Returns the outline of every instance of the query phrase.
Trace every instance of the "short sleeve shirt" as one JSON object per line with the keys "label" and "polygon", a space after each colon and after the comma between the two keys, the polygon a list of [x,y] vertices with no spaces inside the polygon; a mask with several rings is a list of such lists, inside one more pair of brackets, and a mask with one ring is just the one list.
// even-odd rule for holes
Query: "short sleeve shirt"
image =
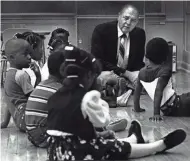
{"label": "short sleeve shirt", "polygon": [[29,75],[23,70],[21,70],[14,68],[10,68],[7,73],[6,75],[4,87],[5,91],[5,93],[13,104],[16,106],[20,105],[22,103],[26,103],[28,99],[27,93],[28,94],[33,91],[34,88],[33,87],[31,84],[31,80]]}
{"label": "short sleeve shirt", "polygon": [[172,81],[171,78],[172,74],[171,67],[167,65],[163,64],[164,65],[152,66],[148,65],[141,69],[139,73],[139,78],[141,83],[147,92],[149,96],[150,96],[152,100],[154,100],[154,96],[158,80],[161,77],[168,77],[170,78],[167,85],[164,90],[162,99],[161,106],[164,105],[164,104],[175,92],[172,85]]}

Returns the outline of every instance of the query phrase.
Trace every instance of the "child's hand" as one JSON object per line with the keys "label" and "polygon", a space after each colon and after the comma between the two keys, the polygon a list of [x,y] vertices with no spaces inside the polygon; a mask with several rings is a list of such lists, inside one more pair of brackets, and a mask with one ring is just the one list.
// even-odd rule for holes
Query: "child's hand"
{"label": "child's hand", "polygon": [[38,66],[35,62],[32,62],[30,65],[30,69],[34,71],[35,75],[37,76],[41,75],[40,70]]}
{"label": "child's hand", "polygon": [[142,108],[138,108],[140,109],[131,109],[135,112],[145,112],[146,110]]}
{"label": "child's hand", "polygon": [[155,122],[159,122],[163,121],[163,117],[162,117],[159,115],[154,115],[154,116],[149,118],[149,121]]}
{"label": "child's hand", "polygon": [[97,132],[97,135],[104,138],[105,139],[115,139],[115,135],[114,131],[110,130],[105,130],[107,131]]}

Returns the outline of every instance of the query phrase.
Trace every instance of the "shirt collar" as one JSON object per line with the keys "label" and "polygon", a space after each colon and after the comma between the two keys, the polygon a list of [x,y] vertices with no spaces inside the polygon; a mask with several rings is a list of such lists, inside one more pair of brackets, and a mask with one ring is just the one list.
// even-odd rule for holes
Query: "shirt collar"
{"label": "shirt collar", "polygon": [[[122,36],[123,34],[123,33],[119,27],[119,25],[117,25],[118,33],[118,38]],[[128,32],[126,35],[127,39],[129,35],[129,34]]]}

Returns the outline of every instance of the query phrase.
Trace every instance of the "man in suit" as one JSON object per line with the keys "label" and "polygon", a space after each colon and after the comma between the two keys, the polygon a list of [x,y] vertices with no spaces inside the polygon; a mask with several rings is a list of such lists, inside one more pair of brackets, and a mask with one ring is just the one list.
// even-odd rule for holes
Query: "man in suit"
{"label": "man in suit", "polygon": [[[138,75],[139,71],[144,65],[143,59],[145,52],[145,43],[146,39],[144,30],[136,26],[138,22],[139,18],[139,13],[136,7],[129,5],[125,5],[119,13],[117,21],[109,22],[101,24],[95,27],[92,35],[91,48],[91,53],[102,62],[103,71],[99,77],[101,79],[101,83],[104,87],[108,79],[119,78],[125,78],[125,83],[130,87],[134,88]],[[120,48],[122,43],[123,48],[124,49]],[[122,41],[123,38],[123,43]]]}

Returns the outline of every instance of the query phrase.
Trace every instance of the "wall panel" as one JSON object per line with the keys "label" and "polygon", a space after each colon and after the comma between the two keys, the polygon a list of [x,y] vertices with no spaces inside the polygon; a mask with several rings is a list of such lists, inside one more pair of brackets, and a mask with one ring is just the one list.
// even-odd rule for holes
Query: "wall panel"
{"label": "wall panel", "polygon": [[75,1],[2,1],[1,4],[2,9],[1,12],[4,13],[75,13]]}

